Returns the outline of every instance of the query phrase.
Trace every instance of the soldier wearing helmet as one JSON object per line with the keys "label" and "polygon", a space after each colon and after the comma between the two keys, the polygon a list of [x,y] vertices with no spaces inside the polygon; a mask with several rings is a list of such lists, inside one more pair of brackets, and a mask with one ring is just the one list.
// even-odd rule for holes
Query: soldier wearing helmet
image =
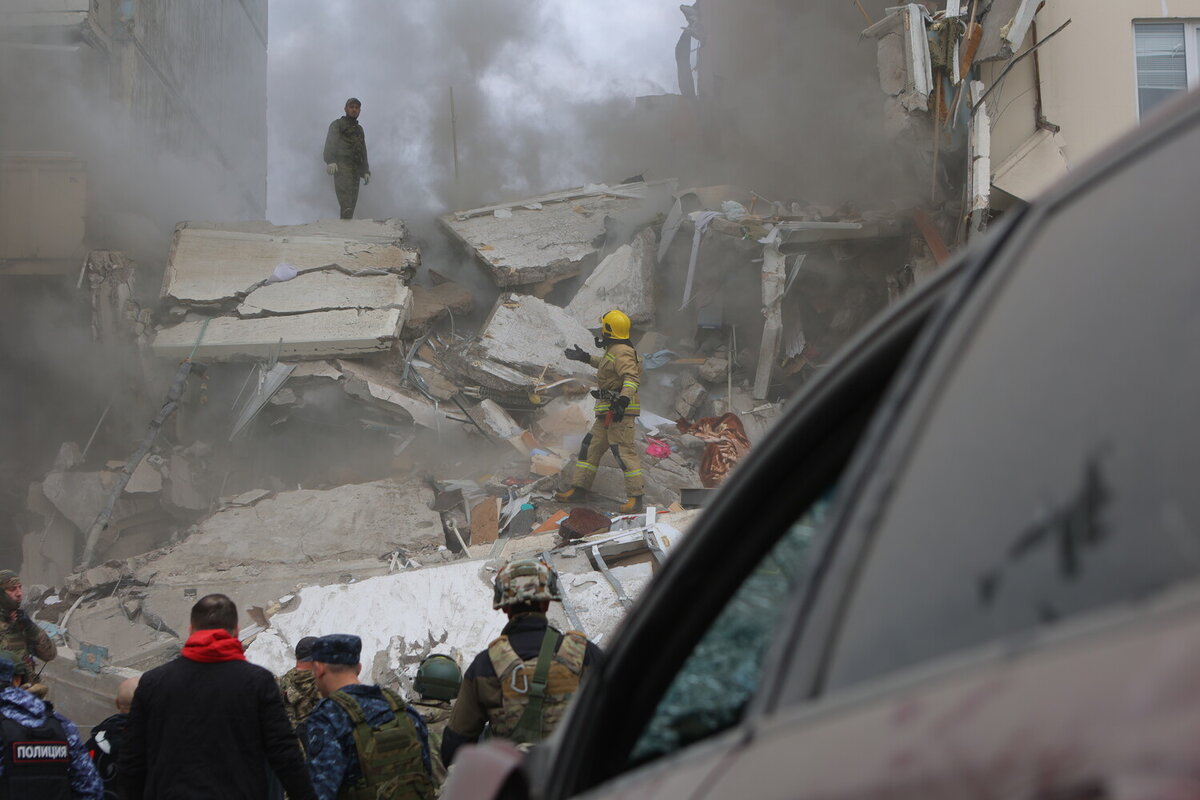
{"label": "soldier wearing helmet", "polygon": [[601,317],[601,336],[596,338],[596,346],[605,349],[602,355],[592,356],[577,345],[563,352],[567,358],[589,364],[597,369],[598,389],[592,393],[597,399],[594,407],[596,419],[590,432],[584,437],[576,464],[571,488],[557,495],[558,501],[573,503],[585,501],[605,451],[610,449],[623,471],[627,501],[620,508],[621,513],[637,513],[643,509],[644,480],[638,450],[635,444],[634,422],[640,411],[638,391],[642,375],[642,365],[630,339],[631,319],[622,311],[613,309]]}
{"label": "soldier wearing helmet", "polygon": [[428,738],[435,784],[440,785],[446,780],[446,769],[441,760],[440,751],[444,730],[450,718],[453,700],[457,697],[462,681],[462,672],[456,660],[446,654],[432,654],[423,660],[419,665],[413,687],[419,698],[410,704],[425,720],[428,730]]}
{"label": "soldier wearing helmet", "polygon": [[503,610],[509,619],[498,638],[474,658],[466,672],[443,737],[440,757],[449,768],[460,745],[477,741],[489,724],[492,736],[507,739],[521,746],[531,746],[549,735],[560,720],[587,669],[599,663],[603,653],[581,633],[573,630],[564,634],[549,625],[546,613],[552,600],[560,600],[556,572],[541,559],[519,559],[506,564],[496,576],[493,608]]}
{"label": "soldier wearing helmet", "polygon": [[45,631],[31,619],[21,607],[24,596],[20,576],[10,570],[0,570],[0,649],[10,651],[18,656],[30,670],[31,675],[35,673],[33,655],[45,662],[52,660],[57,656],[57,649]]}

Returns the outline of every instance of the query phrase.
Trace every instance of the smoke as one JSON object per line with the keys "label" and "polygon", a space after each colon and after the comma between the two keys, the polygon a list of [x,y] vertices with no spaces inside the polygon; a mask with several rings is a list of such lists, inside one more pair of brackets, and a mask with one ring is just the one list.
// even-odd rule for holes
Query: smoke
{"label": "smoke", "polygon": [[[269,164],[269,213],[278,224],[336,216],[336,200],[320,159],[326,129],[350,95],[361,98],[373,182],[361,192],[356,216],[420,218],[498,199],[599,180],[619,180],[621,161],[605,143],[637,94],[673,91],[672,49],[682,18],[674,3],[625,0],[600,6],[560,0],[536,3],[513,0],[435,0],[338,2],[299,0],[272,8],[270,49]],[[454,136],[458,150],[458,180],[454,168]],[[451,87],[454,101],[454,127],[451,123]],[[628,165],[637,172],[636,156]]]}

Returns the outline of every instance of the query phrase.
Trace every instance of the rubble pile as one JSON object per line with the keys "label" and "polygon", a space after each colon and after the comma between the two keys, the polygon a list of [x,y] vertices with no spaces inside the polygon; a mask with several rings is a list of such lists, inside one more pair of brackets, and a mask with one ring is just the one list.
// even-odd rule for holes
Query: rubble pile
{"label": "rubble pile", "polygon": [[[107,461],[67,443],[54,467],[29,493],[28,509],[40,524],[27,538],[25,576],[41,599],[36,618],[103,670],[146,669],[177,654],[190,606],[207,592],[226,592],[246,611],[244,638],[257,662],[281,670],[298,637],[351,628],[365,639],[367,677],[394,684],[432,650],[473,653],[496,635],[503,620],[490,612],[490,583],[498,566],[515,555],[542,555],[560,571],[565,595],[560,623],[600,640],[610,632],[704,503],[780,413],[783,401],[822,367],[845,339],[910,285],[915,222],[908,214],[765,200],[739,187],[719,186],[677,191],[673,181],[588,187],[445,216],[442,225],[468,265],[482,267],[495,292],[479,292],[451,279],[454,263],[426,265],[400,220],[347,220],[279,228],[265,223],[181,223],[174,234],[156,316],[121,314],[119,284],[99,304],[107,320],[124,319],[126,347],[141,324],[146,399],[168,390],[141,437]],[[625,494],[623,473],[612,461],[602,461],[586,509],[559,503],[594,417],[595,369],[563,355],[572,346],[591,348],[601,314],[616,306],[630,313],[643,369],[636,436],[644,470],[646,514],[615,516]]]}

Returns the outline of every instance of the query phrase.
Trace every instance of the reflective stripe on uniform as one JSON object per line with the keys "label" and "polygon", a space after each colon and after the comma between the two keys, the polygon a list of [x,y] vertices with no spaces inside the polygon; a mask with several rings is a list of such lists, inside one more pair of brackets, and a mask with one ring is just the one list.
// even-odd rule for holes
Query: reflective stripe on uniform
{"label": "reflective stripe on uniform", "polygon": [[597,466],[590,463],[586,461],[580,460],[576,462],[576,467],[579,468],[595,471],[597,470]]}
{"label": "reflective stripe on uniform", "polygon": [[639,469],[624,472],[624,477],[632,477],[637,476],[642,474],[643,470],[639,468]]}

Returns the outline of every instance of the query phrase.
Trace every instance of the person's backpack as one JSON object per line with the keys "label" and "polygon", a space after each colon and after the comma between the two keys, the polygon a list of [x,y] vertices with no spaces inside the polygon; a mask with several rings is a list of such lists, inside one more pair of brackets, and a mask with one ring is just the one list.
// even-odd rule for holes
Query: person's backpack
{"label": "person's backpack", "polygon": [[547,626],[538,657],[527,661],[522,659],[504,635],[490,643],[487,651],[501,686],[502,706],[488,712],[493,735],[521,745],[537,743],[550,734],[558,724],[580,683],[588,639],[575,630],[562,635],[553,627]]}
{"label": "person's backpack", "polygon": [[335,692],[328,697],[346,712],[354,726],[353,732],[362,779],[355,785],[342,788],[337,797],[345,800],[429,800],[435,796],[434,787],[423,757],[422,745],[417,727],[408,714],[404,702],[393,692],[383,688],[383,694],[394,717],[377,727],[372,727],[355,697],[343,691]]}
{"label": "person's backpack", "polygon": [[120,747],[123,741],[128,718],[128,714],[116,714],[107,718],[92,729],[92,733],[85,746],[105,786],[105,798],[117,798],[116,781]]}

